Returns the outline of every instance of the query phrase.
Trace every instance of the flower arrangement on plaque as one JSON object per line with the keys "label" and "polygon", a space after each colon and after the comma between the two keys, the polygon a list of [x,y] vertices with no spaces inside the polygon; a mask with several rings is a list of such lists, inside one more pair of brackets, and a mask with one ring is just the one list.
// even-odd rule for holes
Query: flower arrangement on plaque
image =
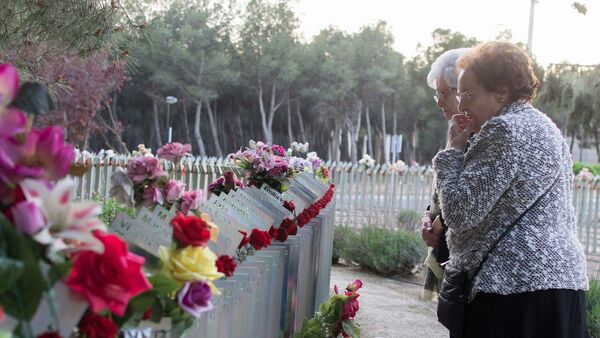
{"label": "flower arrangement on plaque", "polygon": [[89,324],[73,330],[87,309],[83,322],[102,322],[108,336],[116,336],[117,325],[113,319],[123,316],[132,298],[152,288],[142,269],[144,258],[129,252],[127,244],[116,235],[106,233],[106,227],[98,218],[100,206],[90,201],[74,201],[75,183],[67,175],[82,174],[81,168],[71,166],[76,152],[72,145],[64,142],[64,130],[58,127],[32,128],[33,119],[24,112],[39,114],[47,112],[53,104],[45,90],[37,84],[28,84],[26,90],[19,90],[19,79],[15,67],[5,64],[0,66],[0,273],[0,311],[4,334],[21,337],[86,335],[92,337]]}
{"label": "flower arrangement on plaque", "polygon": [[289,162],[289,158],[284,147],[277,145],[270,146],[260,141],[256,142],[251,140],[248,147],[244,151],[240,151],[228,155],[228,158],[241,168],[245,170],[246,174],[246,178],[251,185],[255,185],[260,188],[264,183],[281,193],[285,192],[289,186],[289,178],[291,178],[294,172]]}
{"label": "flower arrangement on plaque", "polygon": [[356,338],[360,337],[360,328],[354,319],[359,310],[359,304],[358,300],[359,294],[357,291],[361,288],[363,284],[361,280],[357,279],[345,288],[344,293],[340,294],[337,285],[334,286],[334,294],[326,301],[319,305],[319,310],[312,319],[305,320],[302,327],[302,330],[294,335],[295,338],[322,337],[329,338],[334,338],[339,336]]}

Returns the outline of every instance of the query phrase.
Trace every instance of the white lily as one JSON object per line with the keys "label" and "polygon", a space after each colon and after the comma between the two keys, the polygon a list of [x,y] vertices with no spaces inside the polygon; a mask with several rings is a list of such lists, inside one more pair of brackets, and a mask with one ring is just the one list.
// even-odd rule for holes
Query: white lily
{"label": "white lily", "polygon": [[102,253],[104,248],[101,242],[93,235],[93,231],[98,230],[106,231],[106,226],[98,219],[101,209],[97,203],[88,201],[73,202],[73,195],[76,183],[70,179],[59,181],[54,187],[50,187],[42,181],[28,179],[20,183],[27,200],[35,203],[45,216],[47,226],[32,237],[40,243],[50,245],[49,252],[50,257],[57,253],[70,253],[83,250],[90,250]]}

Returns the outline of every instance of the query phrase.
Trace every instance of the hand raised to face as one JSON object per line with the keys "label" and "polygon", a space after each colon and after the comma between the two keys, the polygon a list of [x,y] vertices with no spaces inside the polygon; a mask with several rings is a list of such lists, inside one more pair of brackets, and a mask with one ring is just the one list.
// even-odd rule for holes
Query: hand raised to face
{"label": "hand raised to face", "polygon": [[468,140],[474,129],[474,121],[470,119],[464,114],[454,114],[449,122],[448,141],[447,148],[453,148],[462,152],[465,150],[466,144]]}

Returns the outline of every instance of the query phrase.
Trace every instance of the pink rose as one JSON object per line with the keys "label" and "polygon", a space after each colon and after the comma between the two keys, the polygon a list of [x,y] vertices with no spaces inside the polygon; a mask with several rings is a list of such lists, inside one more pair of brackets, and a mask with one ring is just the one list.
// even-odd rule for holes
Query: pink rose
{"label": "pink rose", "polygon": [[27,201],[23,201],[18,203],[11,208],[12,217],[14,220],[15,228],[19,231],[26,234],[31,235],[35,234],[40,230],[45,227],[46,223],[45,217],[42,212],[33,202]]}
{"label": "pink rose", "polygon": [[10,102],[14,99],[18,91],[19,85],[19,78],[17,70],[12,65],[8,64],[0,64],[0,107],[4,107],[8,106]]}
{"label": "pink rose", "polygon": [[189,211],[192,210],[198,209],[199,206],[202,199],[203,194],[201,190],[193,190],[184,192],[182,196],[182,200],[180,204],[180,210],[184,215],[188,215]]}
{"label": "pink rose", "polygon": [[159,158],[171,161],[176,163],[187,154],[191,152],[191,144],[182,144],[178,142],[171,143],[165,144],[162,148],[157,151]]}
{"label": "pink rose", "polygon": [[142,156],[140,157],[135,157],[128,162],[127,169],[127,174],[131,180],[135,183],[140,183],[147,179],[154,179],[165,175],[164,171],[160,167],[159,160],[153,157]]}
{"label": "pink rose", "polygon": [[170,203],[173,203],[177,201],[182,197],[184,190],[185,185],[183,182],[176,180],[169,180],[166,184],[164,188],[164,190],[165,200]]}
{"label": "pink rose", "polygon": [[158,204],[162,205],[164,202],[164,198],[162,193],[160,189],[154,185],[150,185],[146,187],[145,187],[143,192],[142,201],[142,205],[145,206],[150,207],[155,205]]}
{"label": "pink rose", "polygon": [[357,293],[345,292],[346,296],[348,297],[345,302],[343,310],[342,321],[344,321],[348,319],[354,318],[359,310],[359,303],[357,299],[360,295]]}

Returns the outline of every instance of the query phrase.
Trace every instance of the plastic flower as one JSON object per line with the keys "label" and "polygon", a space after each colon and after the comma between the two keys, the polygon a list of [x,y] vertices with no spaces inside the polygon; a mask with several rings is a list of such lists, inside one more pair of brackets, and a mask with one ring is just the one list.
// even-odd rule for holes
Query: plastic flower
{"label": "plastic flower", "polygon": [[179,207],[180,211],[186,216],[192,210],[196,210],[199,206],[202,201],[203,194],[202,190],[193,190],[191,191],[187,191],[183,193]]}
{"label": "plastic flower", "polygon": [[28,201],[22,201],[17,203],[10,209],[14,225],[17,230],[28,235],[34,235],[46,226],[46,221],[44,215],[34,202]]}
{"label": "plastic flower", "polygon": [[55,127],[51,127],[42,130],[34,129],[20,137],[10,137],[4,138],[0,137],[0,180],[8,184],[17,183],[23,179],[28,178],[44,178],[50,180],[58,180],[66,176],[73,161],[75,154],[73,146],[64,142],[64,133],[63,129]]}
{"label": "plastic flower", "polygon": [[147,207],[151,207],[157,204],[164,205],[164,197],[162,192],[160,188],[153,184],[145,187],[143,191],[142,198],[142,205]]}
{"label": "plastic flower", "polygon": [[182,249],[171,249],[161,246],[159,249],[159,256],[166,274],[181,283],[193,281],[203,281],[208,282],[213,292],[218,291],[210,281],[223,277],[223,273],[219,273],[215,264],[217,257],[208,247],[188,246]]}
{"label": "plastic flower", "polygon": [[193,246],[206,246],[211,237],[210,226],[203,220],[195,215],[187,216],[180,212],[179,211],[170,223],[173,228],[173,236],[179,245],[180,247]]}
{"label": "plastic flower", "polygon": [[27,200],[34,203],[44,215],[46,226],[33,237],[39,242],[50,245],[50,253],[61,251],[65,253],[82,250],[92,250],[100,253],[104,250],[102,243],[91,233],[96,230],[106,231],[105,225],[98,219],[101,209],[99,205],[90,201],[72,202],[76,183],[69,179],[59,181],[53,188],[43,181],[27,179],[20,183]]}
{"label": "plastic flower", "polygon": [[211,310],[213,307],[210,301],[212,296],[211,288],[207,283],[200,281],[188,282],[184,284],[182,288],[178,291],[177,296],[178,303],[181,308],[195,318],[199,318],[202,313]]}
{"label": "plastic flower", "polygon": [[83,295],[86,299],[92,311],[96,313],[106,309],[119,316],[124,315],[130,299],[152,288],[152,286],[141,269],[145,259],[128,251],[126,243],[116,235],[107,234],[97,231],[95,235],[107,249],[101,254],[90,251],[84,251],[76,254],[74,264],[66,283],[72,290]]}
{"label": "plastic flower", "polygon": [[182,144],[178,142],[175,142],[166,144],[156,152],[159,158],[168,160],[177,163],[186,155],[190,153],[192,149],[190,144]]}
{"label": "plastic flower", "polygon": [[224,273],[225,276],[230,277],[232,276],[237,266],[235,262],[230,256],[226,255],[220,255],[216,262],[216,266],[218,271]]}
{"label": "plastic flower", "polygon": [[185,184],[182,182],[178,180],[168,180],[164,187],[164,196],[166,201],[170,203],[173,203],[177,201],[182,197],[184,190]]}
{"label": "plastic flower", "polygon": [[19,85],[19,78],[17,70],[12,65],[8,64],[0,64],[0,113],[1,115],[3,108],[7,107],[12,101],[16,96],[18,91]]}
{"label": "plastic flower", "polygon": [[131,159],[128,163],[127,168],[127,174],[130,179],[135,183],[140,183],[147,179],[154,179],[165,175],[164,171],[160,167],[159,160],[153,157],[144,156],[142,157],[135,157]]}

